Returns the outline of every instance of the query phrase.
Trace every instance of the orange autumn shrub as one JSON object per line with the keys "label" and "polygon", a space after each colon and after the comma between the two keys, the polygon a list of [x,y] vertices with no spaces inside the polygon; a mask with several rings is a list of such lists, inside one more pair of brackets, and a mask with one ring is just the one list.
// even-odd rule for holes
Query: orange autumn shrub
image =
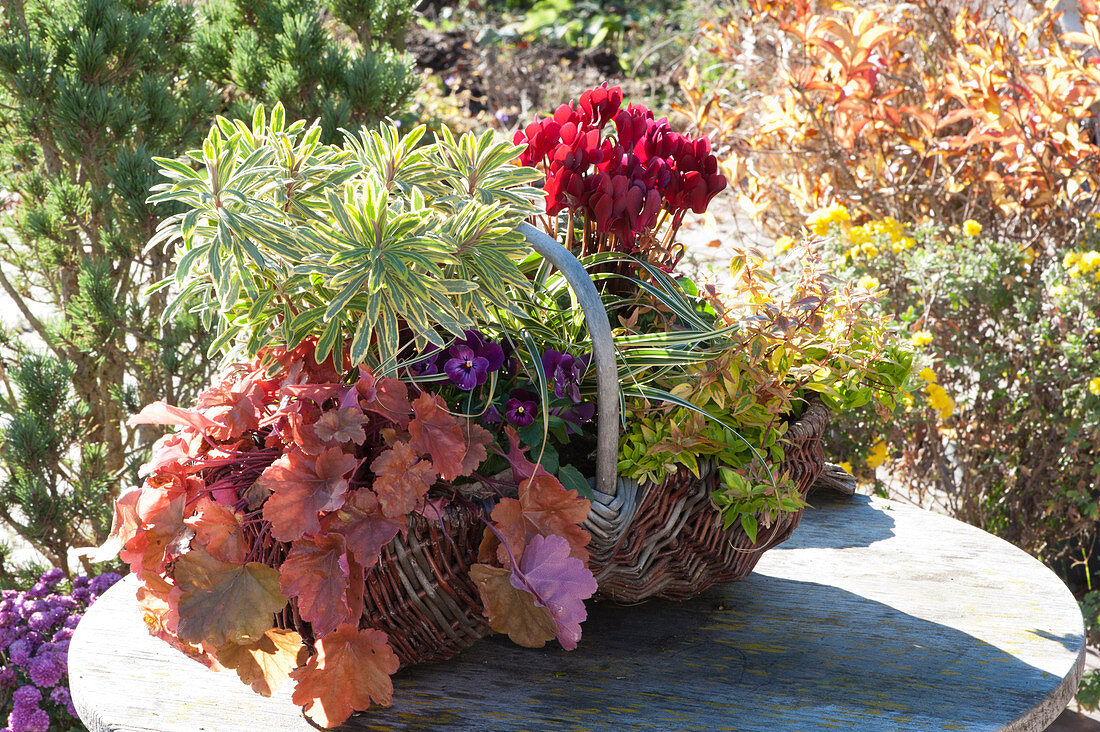
{"label": "orange autumn shrub", "polygon": [[1082,3],[1085,33],[1060,33],[1051,1],[1026,20],[992,14],[989,2],[955,8],[950,4],[926,1],[910,5],[846,1],[827,3],[750,1],[743,16],[724,24],[706,24],[702,34],[717,58],[740,69],[749,92],[735,97],[707,86],[699,74],[691,74],[683,85],[687,102],[680,108],[699,128],[718,135],[726,170],[744,205],[773,229],[787,231],[807,213],[838,203],[860,215],[911,221],[927,218],[947,225],[977,219],[991,234],[1034,245],[1053,229],[1076,224],[1058,215],[1065,209],[1091,206],[1100,187],[1100,156],[1094,112],[1100,99],[1098,7],[1092,0]]}

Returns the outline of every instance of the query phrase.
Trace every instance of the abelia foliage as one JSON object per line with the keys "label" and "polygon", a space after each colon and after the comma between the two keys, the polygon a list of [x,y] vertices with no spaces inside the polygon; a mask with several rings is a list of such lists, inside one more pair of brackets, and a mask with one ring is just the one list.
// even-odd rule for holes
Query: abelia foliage
{"label": "abelia foliage", "polygon": [[[364,621],[364,577],[377,567],[386,546],[404,533],[411,513],[437,521],[448,503],[466,501],[456,486],[493,454],[508,455],[519,497],[503,499],[487,524],[486,556],[471,574],[478,584],[491,625],[528,646],[557,637],[565,648],[576,647],[584,601],[596,589],[592,574],[586,567],[588,534],[578,525],[587,515],[588,503],[526,458],[514,432],[508,427],[509,450],[494,447],[494,433],[454,414],[460,410],[420,385],[375,376],[363,367],[346,380],[329,363],[317,364],[311,342],[290,351],[267,350],[252,364],[235,364],[189,410],[157,402],[134,417],[133,423],[174,425],[178,432],[158,442],[141,487],[123,494],[116,504],[114,528],[103,553],[116,549],[144,583],[138,598],[150,631],[211,668],[231,668],[258,693],[269,694],[289,678],[297,682],[292,696],[315,722],[334,727],[356,710],[390,703],[398,659],[383,632]],[[470,331],[465,338],[439,354],[447,372],[450,360],[470,361],[470,370],[451,380],[461,391],[474,388],[506,363],[502,347]],[[556,353],[553,377],[566,395],[586,364]],[[309,645],[285,621],[288,603],[312,635]],[[533,411],[530,398],[520,406]]]}
{"label": "abelia foliage", "polygon": [[[545,172],[546,211],[553,216],[564,210],[584,221],[586,239],[592,226],[596,235],[609,235],[617,244],[616,251],[634,252],[639,248],[638,239],[656,226],[662,210],[672,217],[674,230],[687,210],[702,214],[711,199],[727,185],[706,137],[692,138],[672,130],[666,117],[658,119],[642,104],[630,104],[624,108],[622,90],[605,85],[583,92],[577,104],[562,104],[552,116],[536,120],[514,134],[516,145],[527,144],[520,162]],[[606,129],[613,122],[614,133]]]}

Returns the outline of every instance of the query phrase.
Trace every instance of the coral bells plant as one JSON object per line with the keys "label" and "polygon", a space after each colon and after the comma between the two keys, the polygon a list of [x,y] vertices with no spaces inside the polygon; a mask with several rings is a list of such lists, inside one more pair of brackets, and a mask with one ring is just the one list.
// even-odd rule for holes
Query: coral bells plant
{"label": "coral bells plant", "polygon": [[41,732],[83,729],[78,722],[67,684],[67,654],[72,633],[83,613],[99,596],[121,578],[118,574],[108,573],[93,577],[74,577],[69,593],[61,586],[64,576],[63,570],[54,568],[45,572],[33,586],[24,591],[4,590],[0,595],[0,709],[6,710],[8,720],[3,732]]}
{"label": "coral bells plant", "polygon": [[[391,676],[402,663],[384,631],[371,626],[365,611],[364,579],[380,562],[385,547],[415,521],[435,521],[451,503],[473,502],[484,489],[469,478],[486,459],[498,436],[473,422],[453,415],[440,395],[394,378],[378,378],[364,367],[349,381],[327,361],[318,365],[312,341],[291,350],[266,350],[253,363],[232,365],[189,409],[154,403],[133,418],[132,423],[170,425],[180,428],[155,447],[144,484],[119,498],[112,539],[143,584],[138,597],[152,632],[208,666],[230,668],[262,695],[293,679],[293,697],[317,723],[334,727],[356,710],[392,702]],[[587,564],[588,534],[578,525],[587,515],[589,503],[526,458],[512,427],[500,428],[511,449],[502,453],[519,488],[515,498],[503,497],[488,517],[478,563],[470,568],[491,627],[530,647],[556,638],[566,650],[576,648],[585,614],[584,602],[597,588]],[[451,350],[466,372],[452,368],[454,386],[463,391],[489,363],[465,344]],[[467,343],[479,338],[482,352],[499,353],[501,348],[472,333]]]}
{"label": "coral bells plant", "polygon": [[515,144],[526,145],[520,161],[545,173],[545,207],[550,218],[565,210],[568,214],[568,237],[573,237],[573,221],[583,221],[580,254],[608,251],[639,253],[672,267],[680,256],[671,246],[686,212],[703,213],[711,199],[727,185],[706,137],[692,138],[672,130],[667,118],[656,119],[654,113],[639,103],[624,107],[622,90],[605,85],[581,93],[578,103],[560,105],[551,117],[536,120],[514,134]]}

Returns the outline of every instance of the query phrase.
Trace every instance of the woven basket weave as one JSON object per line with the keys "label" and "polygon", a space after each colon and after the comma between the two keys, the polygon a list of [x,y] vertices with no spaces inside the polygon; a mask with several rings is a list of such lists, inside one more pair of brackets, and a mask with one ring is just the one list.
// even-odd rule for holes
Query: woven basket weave
{"label": "woven basket weave", "polygon": [[[701,463],[701,479],[684,470],[660,484],[641,484],[614,476],[618,438],[618,385],[608,321],[594,287],[577,260],[559,244],[528,226],[520,227],[535,249],[561,270],[579,297],[593,341],[593,353],[599,390],[597,396],[598,429],[597,472],[590,512],[583,526],[590,534],[590,566],[600,587],[596,596],[630,604],[652,597],[688,599],[716,583],[741,579],[750,573],[763,552],[785,540],[798,523],[801,513],[785,514],[769,528],[763,528],[754,546],[737,524],[725,531],[709,498],[719,474],[712,461]],[[368,572],[365,583],[363,624],[383,630],[403,666],[448,659],[489,632],[476,585],[469,576],[485,526],[478,514],[492,504],[469,506],[457,501],[448,507],[438,522],[410,515],[408,534],[398,536],[384,549],[379,563]],[[785,460],[778,471],[789,473],[805,496],[822,470],[824,460],[820,442],[828,410],[814,398],[784,437]],[[292,605],[282,619],[283,626],[296,628],[307,640],[312,634]]]}

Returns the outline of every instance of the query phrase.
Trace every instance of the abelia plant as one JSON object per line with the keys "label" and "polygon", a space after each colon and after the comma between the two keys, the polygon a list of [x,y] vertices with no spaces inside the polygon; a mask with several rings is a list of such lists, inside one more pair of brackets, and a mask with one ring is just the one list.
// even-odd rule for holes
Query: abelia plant
{"label": "abelia plant", "polygon": [[[144,584],[138,597],[152,632],[206,665],[235,669],[242,680],[264,696],[291,678],[295,683],[293,698],[317,724],[336,726],[355,710],[392,702],[391,676],[400,664],[386,633],[364,620],[363,578],[377,568],[383,548],[407,530],[410,515],[436,522],[449,503],[475,504],[465,487],[492,452],[499,452],[510,466],[516,498],[502,497],[488,517],[479,563],[472,568],[490,626],[524,645],[539,646],[556,637],[567,650],[577,646],[585,601],[597,588],[587,563],[588,534],[578,525],[587,515],[589,504],[539,465],[529,462],[512,427],[503,428],[504,447],[495,450],[496,435],[478,424],[455,415],[446,401],[423,385],[378,376],[359,366],[348,380],[327,360],[317,363],[315,343],[307,341],[293,350],[265,349],[253,363],[235,364],[188,409],[155,402],[130,420],[135,424],[176,425],[177,431],[160,440],[145,470],[145,482],[118,499],[111,541]],[[460,394],[505,362],[501,346],[471,331],[443,366]],[[277,623],[289,603],[305,625]]]}
{"label": "abelia plant", "polygon": [[72,702],[67,683],[67,653],[72,633],[85,610],[121,577],[114,572],[91,577],[81,576],[73,578],[70,592],[62,585],[65,576],[62,570],[55,568],[43,573],[38,582],[25,591],[5,590],[0,594],[0,708],[8,716],[4,732],[44,732],[82,729]]}
{"label": "abelia plant", "polygon": [[[583,232],[580,240],[581,254],[609,251],[642,254],[671,267],[679,257],[670,247],[686,212],[703,213],[711,199],[727,185],[706,137],[692,138],[672,130],[667,118],[656,118],[653,112],[638,103],[623,108],[622,89],[605,85],[581,93],[578,104],[561,104],[552,116],[536,120],[514,134],[514,143],[526,146],[519,161],[545,173],[546,212],[551,218],[564,211],[568,213],[568,243],[572,243],[574,225]],[[665,231],[662,242],[655,241],[657,230]],[[604,129],[611,123],[615,134]]]}

